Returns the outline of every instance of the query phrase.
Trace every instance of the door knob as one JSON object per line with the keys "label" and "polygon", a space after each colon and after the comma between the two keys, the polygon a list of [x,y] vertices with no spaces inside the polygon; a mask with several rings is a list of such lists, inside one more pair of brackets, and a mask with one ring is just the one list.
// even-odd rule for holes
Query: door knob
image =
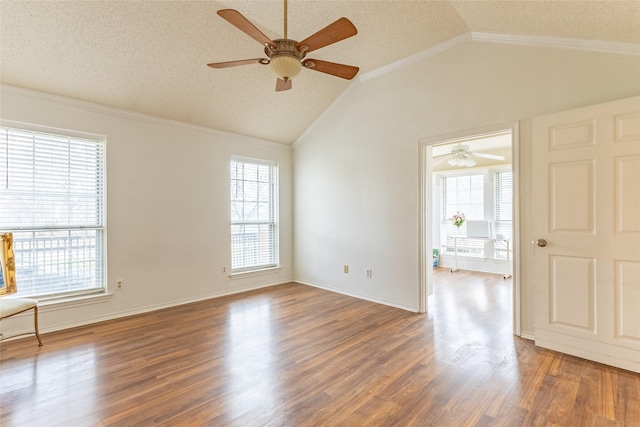
{"label": "door knob", "polygon": [[547,241],[544,239],[538,239],[538,240],[531,243],[535,243],[538,247],[545,247],[547,245]]}

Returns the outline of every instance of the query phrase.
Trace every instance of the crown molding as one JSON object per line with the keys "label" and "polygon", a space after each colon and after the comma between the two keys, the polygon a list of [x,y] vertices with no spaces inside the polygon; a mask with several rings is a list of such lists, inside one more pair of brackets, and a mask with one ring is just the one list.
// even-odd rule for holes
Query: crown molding
{"label": "crown molding", "polygon": [[309,134],[313,131],[339,102],[360,83],[409,66],[456,46],[471,41],[471,33],[464,33],[460,35],[438,44],[430,48],[377,69],[365,74],[359,76],[351,82],[349,86],[337,97],[331,103],[310,125],[294,142],[291,146],[295,149],[304,139]]}
{"label": "crown molding", "polygon": [[430,48],[382,67],[361,75],[350,84],[312,123],[296,140],[292,145],[294,149],[304,140],[305,136],[312,132],[322,120],[357,84],[409,66],[462,44],[474,41],[479,42],[489,42],[533,46],[571,49],[623,54],[640,55],[640,44],[569,38],[534,36],[516,35],[476,32],[466,32],[438,44]]}
{"label": "crown molding", "polygon": [[0,92],[5,93],[18,95],[22,97],[45,101],[53,103],[65,108],[71,108],[94,113],[140,122],[157,125],[161,125],[192,130],[229,138],[240,138],[249,143],[291,151],[292,149],[290,145],[267,140],[233,133],[179,121],[127,110],[95,103],[19,87],[5,84],[0,84]]}
{"label": "crown molding", "polygon": [[428,49],[359,76],[359,81],[365,81],[409,66],[459,45],[472,41],[483,42],[490,42],[531,46],[565,48],[623,54],[629,54],[640,55],[640,44],[569,38],[535,36],[476,32],[467,32],[435,45]]}
{"label": "crown molding", "polygon": [[507,34],[472,32],[470,37],[474,41],[481,41],[533,46],[562,48],[593,51],[622,54],[640,55],[640,44],[632,43],[604,41],[600,40],[592,40],[569,38],[537,36],[531,36]]}
{"label": "crown molding", "polygon": [[359,81],[366,81],[397,70],[401,69],[419,62],[459,45],[472,41],[471,33],[467,32],[447,40],[425,50],[412,55],[367,73],[359,76]]}

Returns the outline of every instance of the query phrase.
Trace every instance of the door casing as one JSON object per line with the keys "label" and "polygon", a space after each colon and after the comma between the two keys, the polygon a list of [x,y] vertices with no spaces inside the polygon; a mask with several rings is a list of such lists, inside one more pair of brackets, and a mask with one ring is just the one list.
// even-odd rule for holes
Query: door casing
{"label": "door casing", "polygon": [[419,141],[419,258],[418,262],[419,274],[418,299],[418,312],[427,313],[427,300],[432,288],[432,269],[431,256],[433,245],[431,237],[432,223],[432,146],[445,143],[452,143],[472,138],[485,137],[501,133],[511,132],[512,138],[511,148],[512,152],[513,192],[513,322],[513,334],[521,336],[520,257],[520,229],[519,190],[520,186],[519,169],[519,122],[511,122],[449,134],[432,137],[424,138]]}

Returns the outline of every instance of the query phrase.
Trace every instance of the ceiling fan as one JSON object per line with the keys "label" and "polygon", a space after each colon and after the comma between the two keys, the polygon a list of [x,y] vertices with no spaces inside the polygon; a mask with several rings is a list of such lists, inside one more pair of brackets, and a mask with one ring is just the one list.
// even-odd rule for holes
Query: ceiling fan
{"label": "ceiling fan", "polygon": [[473,157],[483,158],[495,160],[505,160],[504,156],[470,151],[469,146],[460,144],[458,144],[452,148],[450,153],[434,157],[434,160],[439,159],[432,165],[434,166],[446,160],[451,165],[460,167],[464,166],[469,167],[475,166],[476,162]]}
{"label": "ceiling fan", "polygon": [[287,0],[284,0],[284,38],[271,40],[241,14],[237,11],[232,9],[218,10],[218,15],[263,45],[267,58],[257,58],[206,64],[210,67],[217,69],[257,63],[264,65],[269,65],[273,73],[277,76],[276,91],[284,91],[292,88],[292,79],[298,75],[303,67],[349,80],[353,78],[359,71],[358,67],[330,62],[316,59],[306,59],[306,54],[313,51],[348,38],[357,34],[357,29],[349,19],[343,17],[299,42],[288,38],[287,31]]}

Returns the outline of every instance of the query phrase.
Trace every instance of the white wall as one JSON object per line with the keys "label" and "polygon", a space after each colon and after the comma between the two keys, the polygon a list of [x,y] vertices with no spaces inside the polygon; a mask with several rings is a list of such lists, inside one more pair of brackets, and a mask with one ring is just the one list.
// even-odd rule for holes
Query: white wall
{"label": "white wall", "polygon": [[[352,85],[349,91],[296,143],[294,153],[294,216],[294,280],[413,310],[418,308],[419,139],[520,120],[520,176],[521,242],[533,240],[531,211],[532,153],[531,117],[640,94],[640,57],[636,55],[482,42],[469,42],[402,69]],[[533,290],[530,246],[524,243],[521,251],[522,313],[522,333],[533,333]],[[373,269],[373,279],[365,278],[365,268]],[[347,276],[342,271],[344,263],[350,265],[351,271]]]}
{"label": "white wall", "polygon": [[[208,298],[292,280],[292,152],[289,146],[218,132],[24,90],[3,86],[0,101],[1,119],[107,135],[107,205],[108,283],[113,296],[84,305],[71,304],[41,305],[40,322],[43,332]],[[232,155],[236,155],[278,161],[280,176],[280,253],[281,269],[278,273],[233,280],[222,273],[221,266],[230,266],[229,160]],[[2,322],[3,331],[27,329],[29,318],[25,317],[13,322],[9,319]],[[124,279],[124,289],[115,291],[115,281]]]}
{"label": "white wall", "polygon": [[[287,281],[292,279],[411,310],[418,308],[418,191],[419,139],[520,120],[521,242],[532,241],[531,188],[533,183],[531,117],[640,94],[640,58],[635,55],[520,46],[483,42],[469,42],[400,70],[355,84],[297,144],[293,156],[288,146],[198,128],[3,86],[0,96],[0,115],[4,119],[107,135],[108,178],[108,275],[110,287],[123,278],[126,288],[94,304],[45,306],[41,310],[41,328],[48,331]],[[278,161],[280,165],[281,272],[232,281],[220,272],[221,266],[229,264],[228,162],[232,154]],[[521,271],[523,291],[522,332],[533,332],[533,298],[531,248],[525,244],[521,249]],[[29,319],[25,315],[16,322],[3,321],[3,330],[27,328]],[[373,278],[364,277],[367,268],[373,269]],[[350,274],[342,273],[344,264],[350,265]]]}

